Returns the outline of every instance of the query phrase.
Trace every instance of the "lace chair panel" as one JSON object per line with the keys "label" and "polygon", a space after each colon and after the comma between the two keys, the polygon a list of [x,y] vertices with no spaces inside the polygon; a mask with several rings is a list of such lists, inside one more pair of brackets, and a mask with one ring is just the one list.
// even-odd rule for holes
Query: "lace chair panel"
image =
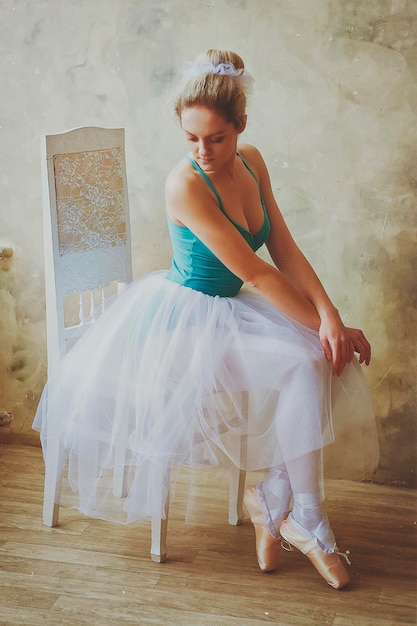
{"label": "lace chair panel", "polygon": [[122,283],[129,283],[131,280],[131,269],[129,263],[127,263],[128,251],[125,246],[118,245],[112,248],[91,250],[77,254],[68,253],[60,258],[60,262],[56,264],[57,280],[57,289],[61,296],[67,295],[72,291],[83,291],[107,285],[114,281]]}
{"label": "lace chair panel", "polygon": [[53,160],[55,175],[55,181],[59,250],[60,256],[70,253],[86,252],[93,249],[114,247],[126,244],[127,239],[126,226],[126,202],[123,178],[123,168],[122,153],[119,148],[53,155]]}

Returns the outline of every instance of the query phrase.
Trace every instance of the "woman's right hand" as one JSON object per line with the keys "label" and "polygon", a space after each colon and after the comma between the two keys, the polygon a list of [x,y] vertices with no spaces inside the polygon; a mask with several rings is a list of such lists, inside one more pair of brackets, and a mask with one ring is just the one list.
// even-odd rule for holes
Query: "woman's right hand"
{"label": "woman's right hand", "polygon": [[356,329],[345,326],[340,318],[339,314],[337,313],[328,317],[323,318],[320,325],[319,334],[324,353],[328,361],[331,361],[333,374],[340,376],[345,366],[352,361],[355,352],[359,353],[359,362],[369,365],[371,357],[371,347],[364,334],[360,329]]}
{"label": "woman's right hand", "polygon": [[346,330],[348,333],[354,346],[354,351],[359,354],[359,361],[361,364],[364,363],[368,366],[370,362],[371,358],[371,346],[362,331],[363,330],[346,327]]}

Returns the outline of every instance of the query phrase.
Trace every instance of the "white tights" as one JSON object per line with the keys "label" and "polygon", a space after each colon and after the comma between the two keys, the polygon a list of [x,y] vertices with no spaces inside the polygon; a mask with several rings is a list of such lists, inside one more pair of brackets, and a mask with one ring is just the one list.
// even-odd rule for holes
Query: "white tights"
{"label": "white tights", "polygon": [[281,466],[271,468],[265,480],[256,486],[263,513],[270,533],[277,538],[279,534],[279,525],[289,508],[291,497],[293,497],[293,508],[291,514],[292,519],[314,542],[323,552],[333,552],[336,548],[334,535],[330,527],[324,506],[324,495],[322,487],[322,474],[321,451],[315,451]]}

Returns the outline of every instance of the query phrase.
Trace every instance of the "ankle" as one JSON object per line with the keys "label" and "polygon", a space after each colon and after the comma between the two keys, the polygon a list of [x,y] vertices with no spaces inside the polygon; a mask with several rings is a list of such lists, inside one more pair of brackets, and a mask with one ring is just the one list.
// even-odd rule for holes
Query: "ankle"
{"label": "ankle", "polygon": [[311,530],[318,526],[325,515],[324,501],[320,493],[294,493],[294,504],[292,512],[294,518],[304,529]]}
{"label": "ankle", "polygon": [[291,486],[287,472],[277,467],[272,467],[264,481],[256,485],[256,490],[261,507],[269,532],[275,537],[279,537],[279,528],[283,519],[287,515],[292,495]]}
{"label": "ankle", "polygon": [[323,551],[329,553],[335,551],[336,543],[333,532],[330,527],[329,521],[325,510],[323,498],[320,493],[304,494],[294,494],[294,507],[292,512],[292,516],[295,521],[313,540],[315,544]]}
{"label": "ankle", "polygon": [[276,513],[272,514],[268,506],[263,489],[262,488],[262,483],[256,484],[256,491],[260,506],[269,534],[275,539],[279,539],[279,527],[282,521],[283,515],[279,516],[278,517]]}

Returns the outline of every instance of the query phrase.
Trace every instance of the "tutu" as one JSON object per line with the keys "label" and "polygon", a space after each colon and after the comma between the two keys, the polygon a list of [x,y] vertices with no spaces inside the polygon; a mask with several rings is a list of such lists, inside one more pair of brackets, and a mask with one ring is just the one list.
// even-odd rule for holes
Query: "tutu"
{"label": "tutu", "polygon": [[[68,477],[71,487],[78,495],[77,507],[88,516],[127,523],[153,515],[165,517],[164,509],[171,472],[184,464],[192,467],[237,465],[249,471],[269,468],[325,447],[325,475],[340,478],[363,479],[378,463],[374,416],[366,382],[356,359],[346,367],[341,378],[333,377],[316,333],[281,313],[258,296],[242,290],[237,297],[210,296],[168,280],[165,271],[157,271],[134,282],[117,298],[59,364],[45,387],[34,422],[34,428],[40,431],[44,453],[51,439],[59,440],[63,463],[68,457]],[[112,475],[119,465],[127,474],[127,495],[123,499],[112,496]],[[240,444],[242,435],[247,435],[247,453],[242,456]],[[333,444],[337,432],[338,444]]]}

